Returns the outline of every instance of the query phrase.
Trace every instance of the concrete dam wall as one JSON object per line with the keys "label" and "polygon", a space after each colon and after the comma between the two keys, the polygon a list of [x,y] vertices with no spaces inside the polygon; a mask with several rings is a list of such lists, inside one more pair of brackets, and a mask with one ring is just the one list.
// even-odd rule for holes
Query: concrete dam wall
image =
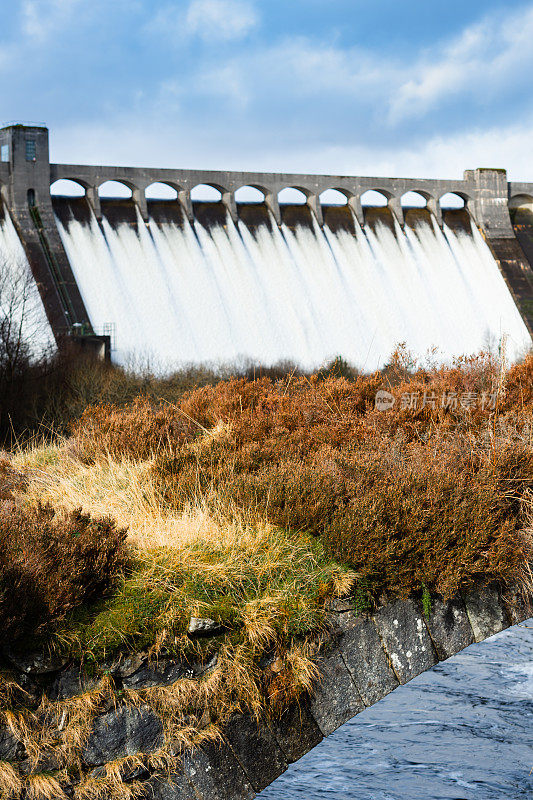
{"label": "concrete dam wall", "polygon": [[[366,370],[381,366],[401,340],[419,354],[434,346],[447,358],[506,342],[511,359],[530,345],[533,328],[533,274],[527,257],[533,257],[533,237],[529,243],[528,203],[533,203],[533,185],[508,183],[505,170],[467,170],[462,180],[442,180],[247,173],[49,164],[47,128],[14,125],[0,131],[0,186],[3,218],[15,226],[40,292],[46,314],[58,342],[71,336],[91,347],[110,350],[109,330],[114,330],[115,360],[124,361],[131,355],[147,355],[164,370],[185,362],[233,362],[247,358],[267,365],[289,359],[310,369],[339,354]],[[83,188],[83,198],[51,196],[50,186],[66,179]],[[120,181],[131,193],[130,200],[101,198],[101,186],[109,181]],[[151,201],[145,192],[153,183],[162,183],[173,190],[175,199]],[[194,189],[200,185],[212,187],[220,194],[217,202],[194,201]],[[304,202],[300,205],[279,203],[286,188],[298,189]],[[343,206],[327,205],[320,196],[333,188],[347,201]],[[380,209],[365,207],[365,192],[379,192],[385,205]],[[261,202],[238,202],[241,187],[253,187]],[[465,207],[447,211],[443,198],[451,192]],[[407,208],[405,194],[415,191],[425,208]]]}

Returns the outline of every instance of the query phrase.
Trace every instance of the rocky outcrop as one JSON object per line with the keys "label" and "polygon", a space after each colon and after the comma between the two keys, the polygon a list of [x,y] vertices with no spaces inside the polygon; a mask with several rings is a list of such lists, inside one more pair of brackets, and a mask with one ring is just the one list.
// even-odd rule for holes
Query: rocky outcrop
{"label": "rocky outcrop", "polygon": [[83,760],[89,766],[99,766],[114,760],[139,753],[151,753],[158,749],[163,743],[163,729],[161,721],[157,715],[147,706],[137,707],[124,706],[104,714],[96,719],[95,723],[83,752]]}
{"label": "rocky outcrop", "polygon": [[[114,677],[114,697],[93,722],[82,751],[84,775],[94,779],[105,773],[105,765],[125,758],[122,779],[140,781],[145,800],[250,800],[301,757],[350,718],[443,659],[533,614],[531,607],[518,598],[504,602],[495,589],[486,589],[447,601],[435,598],[425,610],[414,600],[399,600],[384,606],[372,614],[356,614],[350,600],[333,602],[329,611],[329,631],[322,639],[318,664],[321,676],[312,697],[305,697],[286,710],[279,719],[258,721],[246,714],[233,714],[222,727],[220,742],[210,742],[180,754],[172,775],[160,775],[139,763],[131,767],[126,757],[156,753],[163,743],[162,719],[146,704],[133,705],[128,690],[177,684],[181,680],[198,679],[217,668],[216,658],[204,664],[192,664],[168,657],[153,662],[144,652],[104,665],[105,672]],[[40,694],[55,702],[79,696],[95,687],[96,677],[86,674],[80,667],[37,654],[21,654],[4,647],[4,658],[38,708]],[[0,723],[0,759],[17,766],[21,775],[37,771],[54,771],[53,757],[38,765],[32,764],[14,732]],[[74,784],[61,786],[68,796],[74,789]]]}

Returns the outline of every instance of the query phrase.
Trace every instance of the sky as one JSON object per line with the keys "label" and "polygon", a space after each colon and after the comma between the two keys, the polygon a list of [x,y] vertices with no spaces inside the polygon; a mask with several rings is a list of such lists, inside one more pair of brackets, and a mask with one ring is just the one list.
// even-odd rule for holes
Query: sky
{"label": "sky", "polygon": [[387,176],[460,177],[464,170],[484,166],[506,168],[511,179],[533,181],[533,2],[485,0],[267,0],[0,0],[3,21],[0,31],[0,121],[43,121],[50,129],[52,161],[189,168],[303,172]]}

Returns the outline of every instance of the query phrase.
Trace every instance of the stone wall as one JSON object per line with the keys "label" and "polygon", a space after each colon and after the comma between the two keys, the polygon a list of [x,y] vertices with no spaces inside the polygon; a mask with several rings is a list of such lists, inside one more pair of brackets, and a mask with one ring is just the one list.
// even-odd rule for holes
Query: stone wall
{"label": "stone wall", "polygon": [[[322,635],[318,661],[321,677],[313,695],[288,708],[280,719],[257,721],[247,714],[235,714],[223,724],[221,741],[182,752],[177,749],[171,773],[155,769],[141,756],[157,752],[163,742],[163,725],[157,714],[148,705],[128,705],[126,689],[171,685],[184,680],[200,680],[217,669],[216,658],[206,664],[186,664],[170,657],[152,661],[143,653],[100,666],[112,681],[113,693],[96,718],[83,743],[81,756],[85,778],[99,778],[107,763],[130,756],[140,756],[134,765],[125,762],[121,776],[127,786],[135,782],[145,800],[250,800],[323,739],[368,706],[375,703],[399,686],[459,651],[529,617],[533,610],[517,598],[504,600],[495,589],[486,589],[447,601],[433,599],[427,615],[415,600],[400,600],[384,606],[372,614],[356,615],[352,600],[333,601],[328,612],[328,631]],[[38,654],[21,654],[3,646],[4,668],[9,667],[27,694],[27,702],[37,707],[42,697],[55,704],[81,696],[96,683],[97,678],[81,674],[80,667]],[[22,776],[41,773],[52,777],[56,767],[52,753],[35,766],[14,732],[6,724],[0,725],[0,760],[10,762]],[[66,796],[75,796],[76,780],[61,778],[58,790]],[[264,670],[274,670],[274,663],[266,661]],[[30,797],[23,792],[16,795],[16,800]]]}

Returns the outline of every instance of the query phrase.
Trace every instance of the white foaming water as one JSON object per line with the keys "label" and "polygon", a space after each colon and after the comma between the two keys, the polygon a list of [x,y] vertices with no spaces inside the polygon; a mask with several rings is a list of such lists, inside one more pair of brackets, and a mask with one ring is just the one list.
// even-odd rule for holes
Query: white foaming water
{"label": "white foaming water", "polygon": [[304,227],[260,226],[253,231],[242,222],[204,228],[197,220],[193,225],[151,221],[147,227],[138,216],[138,232],[125,222],[113,227],[104,217],[101,228],[94,217],[89,225],[72,219],[64,226],[58,218],[60,233],[93,325],[98,328],[109,322],[116,323],[117,361],[124,361],[128,354],[149,354],[168,367],[186,362],[232,362],[247,357],[266,366],[288,358],[305,368],[313,368],[338,355],[367,370],[380,367],[400,341],[420,355],[435,345],[444,359],[476,351],[507,337],[507,354],[512,359],[530,344],[530,337],[490,251],[477,230],[469,234],[424,221],[413,230],[396,228],[395,234],[379,222],[375,232],[369,226],[353,235],[348,231]]}
{"label": "white foaming water", "polygon": [[31,275],[30,267],[20,240],[10,217],[0,215],[0,316],[9,316],[15,330],[19,324],[22,338],[29,346],[34,355],[37,356],[54,346],[54,340],[36,284]]}
{"label": "white foaming water", "polygon": [[510,692],[533,702],[533,660],[528,663],[522,663],[510,668],[504,673],[505,677],[512,681]]}

